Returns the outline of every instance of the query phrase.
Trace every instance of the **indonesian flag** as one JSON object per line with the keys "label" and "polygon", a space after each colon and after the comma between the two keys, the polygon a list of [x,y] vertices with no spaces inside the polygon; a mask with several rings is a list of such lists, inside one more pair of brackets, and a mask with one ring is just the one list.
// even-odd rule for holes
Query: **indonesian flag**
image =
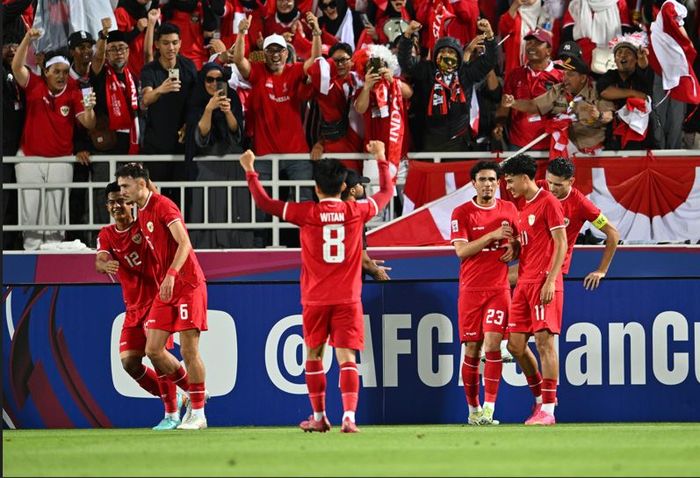
{"label": "indonesian flag", "polygon": [[550,136],[550,160],[559,157],[569,158],[569,135],[568,130],[573,120],[573,116],[561,114],[545,122],[545,130]]}
{"label": "indonesian flag", "polygon": [[452,7],[448,0],[432,0],[432,5],[429,11],[428,18],[428,24],[429,28],[427,49],[432,52],[434,45],[438,38],[446,35],[446,31],[447,25],[451,19],[455,17]]}
{"label": "indonesian flag", "polygon": [[620,120],[612,133],[621,137],[621,144],[624,149],[628,141],[642,141],[646,136],[651,108],[651,100],[647,96],[646,100],[639,98],[627,98],[625,106],[617,111],[617,115]]}
{"label": "indonesian flag", "polygon": [[450,194],[425,205],[408,214],[375,229],[367,233],[367,242],[369,247],[384,246],[437,246],[450,244],[450,224],[452,212],[458,206],[472,199],[476,192],[470,181],[469,183]]}
{"label": "indonesian flag", "polygon": [[429,163],[421,161],[410,161],[404,191],[403,216],[428,203],[453,192],[470,183],[470,170],[475,161],[464,161],[441,163]]}
{"label": "indonesian flag", "polygon": [[480,111],[476,87],[476,84],[472,84],[472,88],[470,104],[469,118],[470,127],[474,138],[478,137],[480,116]]}
{"label": "indonesian flag", "polygon": [[683,28],[683,20],[687,15],[687,8],[674,0],[667,0],[662,6],[659,14],[651,25],[649,62],[654,72],[662,77],[664,90],[670,90],[671,98],[690,104],[700,104],[700,86],[693,70],[693,63],[696,57],[697,53]]}

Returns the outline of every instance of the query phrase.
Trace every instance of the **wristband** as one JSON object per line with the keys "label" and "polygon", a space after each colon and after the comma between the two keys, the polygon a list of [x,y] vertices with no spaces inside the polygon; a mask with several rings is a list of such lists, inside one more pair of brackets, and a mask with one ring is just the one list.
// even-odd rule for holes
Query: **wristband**
{"label": "wristband", "polygon": [[321,36],[323,32],[322,30],[317,30],[319,31],[313,31],[312,34],[314,36]]}
{"label": "wristband", "polygon": [[104,34],[103,31],[99,31],[98,34],[98,38],[103,40],[107,40],[108,38],[108,34]]}
{"label": "wristband", "polygon": [[171,267],[172,268],[169,268],[166,275],[168,276],[177,277],[178,273],[178,271]]}

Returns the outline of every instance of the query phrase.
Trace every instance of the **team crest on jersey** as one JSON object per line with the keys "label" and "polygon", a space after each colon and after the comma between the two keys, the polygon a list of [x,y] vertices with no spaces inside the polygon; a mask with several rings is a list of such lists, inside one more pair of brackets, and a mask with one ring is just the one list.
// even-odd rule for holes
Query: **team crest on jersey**
{"label": "team crest on jersey", "polygon": [[564,220],[564,226],[567,227],[569,226],[570,222],[569,218],[565,217]]}
{"label": "team crest on jersey", "polygon": [[60,109],[60,113],[65,117],[67,117],[70,112],[70,107],[68,106],[61,106]]}
{"label": "team crest on jersey", "polygon": [[452,220],[451,222],[452,232],[456,232],[455,233],[459,231],[459,227],[458,222],[457,220]]}
{"label": "team crest on jersey", "polygon": [[534,214],[530,214],[528,217],[528,224],[531,226],[533,226],[535,221],[535,216]]}
{"label": "team crest on jersey", "polygon": [[148,221],[147,226],[148,231],[152,233],[154,229],[154,226],[152,221]]}
{"label": "team crest on jersey", "polygon": [[139,232],[132,237],[132,241],[138,245],[140,245],[142,241],[142,236]]}

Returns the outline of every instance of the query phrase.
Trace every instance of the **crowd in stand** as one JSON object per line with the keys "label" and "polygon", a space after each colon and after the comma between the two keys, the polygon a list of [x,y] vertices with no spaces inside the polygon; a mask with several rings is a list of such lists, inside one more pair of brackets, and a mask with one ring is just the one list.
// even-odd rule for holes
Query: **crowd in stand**
{"label": "crowd in stand", "polygon": [[[191,161],[193,157],[237,154],[250,147],[257,155],[303,153],[316,160],[326,153],[361,153],[369,140],[384,140],[394,177],[408,152],[514,151],[530,144],[532,150],[566,149],[588,153],[604,150],[700,148],[696,92],[668,94],[668,56],[648,41],[657,16],[665,20],[663,34],[685,52],[691,76],[699,25],[694,1],[624,0],[266,0],[113,0],[113,15],[85,30],[69,32],[66,44],[39,51],[38,40],[58,25],[67,30],[68,0],[36,0],[3,0],[3,156],[75,157],[75,162],[3,164],[5,183],[109,181],[106,163],[92,162],[94,155],[183,154],[186,161],[147,164],[156,182],[187,180],[241,180],[246,177],[235,162]],[[22,190],[21,225],[37,224],[43,208],[47,224],[59,226],[64,221],[63,188],[41,194],[36,190]],[[229,206],[225,188],[209,189],[209,223],[250,222],[250,199],[244,188],[232,195]],[[193,231],[192,243],[201,248],[265,246],[265,237],[247,231]],[[279,179],[311,180],[310,162],[282,161]],[[72,190],[70,223],[87,223],[87,191]],[[24,232],[23,248],[30,250],[64,238],[64,232]],[[194,191],[185,199],[188,222],[204,221],[203,193]],[[16,223],[17,205],[10,191],[3,191],[5,223]],[[100,193],[94,195],[93,222],[109,222]],[[263,180],[271,177],[270,161],[255,161]],[[631,131],[630,124],[645,116],[646,132]],[[345,166],[362,173],[362,162],[347,160]],[[177,200],[180,189],[162,191]],[[301,199],[309,199],[313,192],[301,188]],[[541,135],[556,132],[557,144]],[[45,13],[38,23],[34,16],[39,10]],[[623,118],[625,109],[637,116]],[[5,248],[23,246],[6,242]]]}

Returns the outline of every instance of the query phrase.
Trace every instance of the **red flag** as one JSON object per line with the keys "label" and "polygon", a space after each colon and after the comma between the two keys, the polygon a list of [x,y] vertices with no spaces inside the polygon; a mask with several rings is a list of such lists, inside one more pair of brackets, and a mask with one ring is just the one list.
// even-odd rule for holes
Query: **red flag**
{"label": "red flag", "polygon": [[659,14],[651,25],[649,64],[656,73],[662,77],[664,90],[670,90],[671,98],[690,104],[700,104],[700,86],[693,70],[693,63],[696,57],[697,53],[683,26],[683,20],[687,15],[687,8],[673,0],[667,0],[662,6]]}
{"label": "red flag", "polygon": [[470,182],[470,170],[476,161],[461,161],[442,163],[430,163],[422,161],[410,161],[404,189],[404,202],[402,214],[410,213],[415,209],[450,193]]}

